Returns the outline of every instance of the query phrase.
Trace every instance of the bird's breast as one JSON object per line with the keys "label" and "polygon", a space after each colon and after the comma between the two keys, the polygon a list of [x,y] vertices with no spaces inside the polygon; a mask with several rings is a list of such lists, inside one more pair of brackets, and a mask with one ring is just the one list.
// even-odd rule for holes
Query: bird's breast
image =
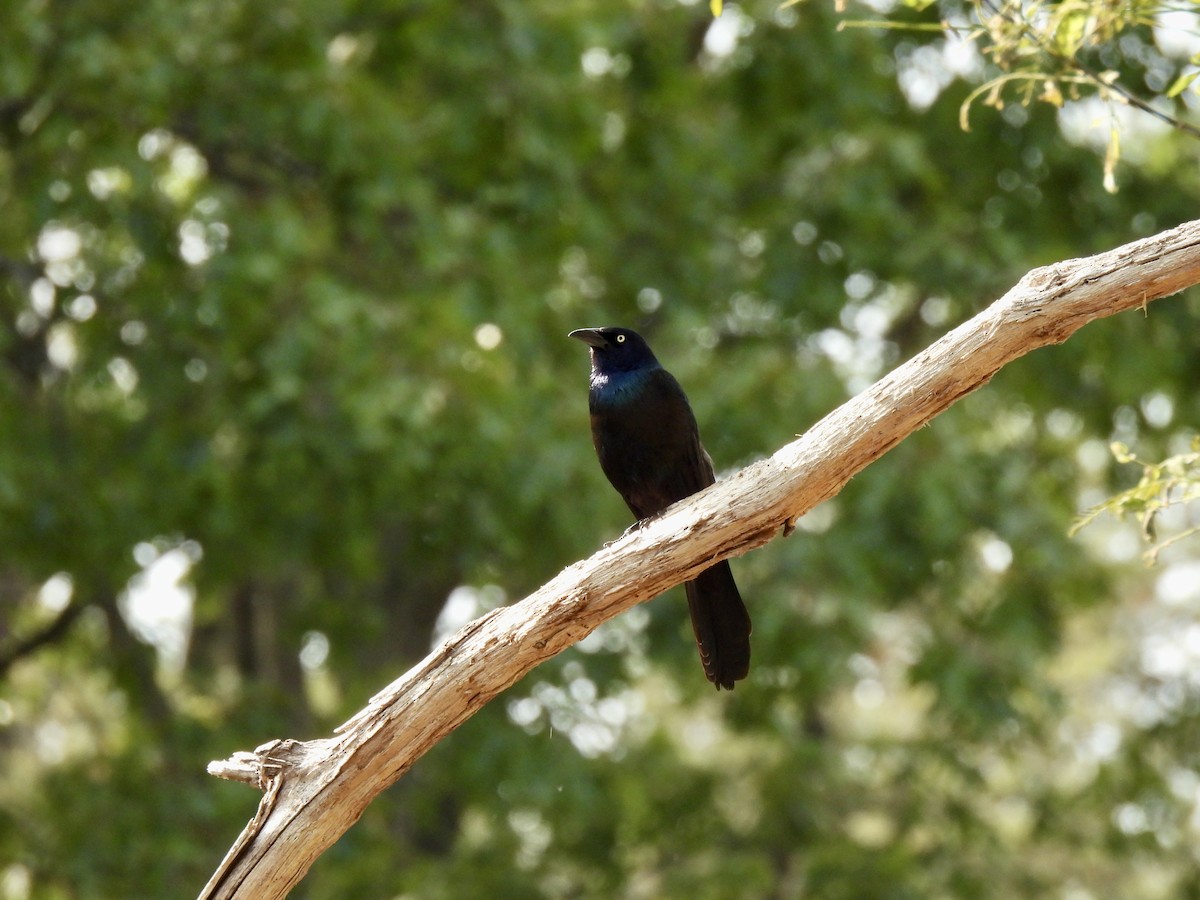
{"label": "bird's breast", "polygon": [[599,408],[613,408],[627,406],[635,402],[645,391],[647,379],[643,373],[637,372],[612,373],[594,372],[590,380],[589,402],[593,411]]}
{"label": "bird's breast", "polygon": [[644,372],[609,374],[601,379],[593,377],[590,404],[593,441],[604,472],[639,518],[657,512],[667,505],[711,483],[712,475],[701,447],[694,417],[679,384],[665,371],[659,369]]}

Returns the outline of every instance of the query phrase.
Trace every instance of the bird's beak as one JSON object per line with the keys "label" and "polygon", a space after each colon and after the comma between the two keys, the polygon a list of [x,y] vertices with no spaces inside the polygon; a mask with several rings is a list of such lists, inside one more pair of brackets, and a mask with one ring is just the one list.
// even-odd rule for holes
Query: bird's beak
{"label": "bird's beak", "polygon": [[608,346],[608,342],[599,328],[583,328],[574,330],[569,333],[568,337],[577,339],[589,345],[590,347],[602,349]]}

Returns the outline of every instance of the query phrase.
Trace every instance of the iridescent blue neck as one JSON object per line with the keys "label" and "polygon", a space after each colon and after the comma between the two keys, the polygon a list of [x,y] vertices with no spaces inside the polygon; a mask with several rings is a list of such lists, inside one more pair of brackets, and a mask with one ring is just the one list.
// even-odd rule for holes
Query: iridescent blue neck
{"label": "iridescent blue neck", "polygon": [[656,363],[630,370],[606,371],[593,370],[590,377],[590,396],[594,405],[609,406],[622,404],[634,398],[651,373],[660,368],[659,364]]}

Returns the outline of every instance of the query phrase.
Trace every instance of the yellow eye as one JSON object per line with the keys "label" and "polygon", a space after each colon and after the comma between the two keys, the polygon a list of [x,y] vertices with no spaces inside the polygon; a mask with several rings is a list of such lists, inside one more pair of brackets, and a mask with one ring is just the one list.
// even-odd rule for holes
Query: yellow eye
{"label": "yellow eye", "polygon": [[623,334],[617,334],[616,339],[617,343],[622,343],[626,340],[626,336]]}

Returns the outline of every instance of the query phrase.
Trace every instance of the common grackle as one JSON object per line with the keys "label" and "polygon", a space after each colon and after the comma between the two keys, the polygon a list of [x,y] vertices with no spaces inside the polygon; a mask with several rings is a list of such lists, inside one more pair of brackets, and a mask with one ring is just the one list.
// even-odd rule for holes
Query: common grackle
{"label": "common grackle", "polygon": [[[603,471],[639,521],[658,513],[669,505],[714,483],[713,463],[701,443],[695,418],[680,384],[661,365],[643,338],[632,330],[616,327],[575,329],[569,336],[589,344],[591,361],[589,404],[592,438]],[[727,562],[722,560],[685,585],[692,623],[706,677],[719,688],[733,689],[735,682],[747,676],[749,667],[751,622]]]}

